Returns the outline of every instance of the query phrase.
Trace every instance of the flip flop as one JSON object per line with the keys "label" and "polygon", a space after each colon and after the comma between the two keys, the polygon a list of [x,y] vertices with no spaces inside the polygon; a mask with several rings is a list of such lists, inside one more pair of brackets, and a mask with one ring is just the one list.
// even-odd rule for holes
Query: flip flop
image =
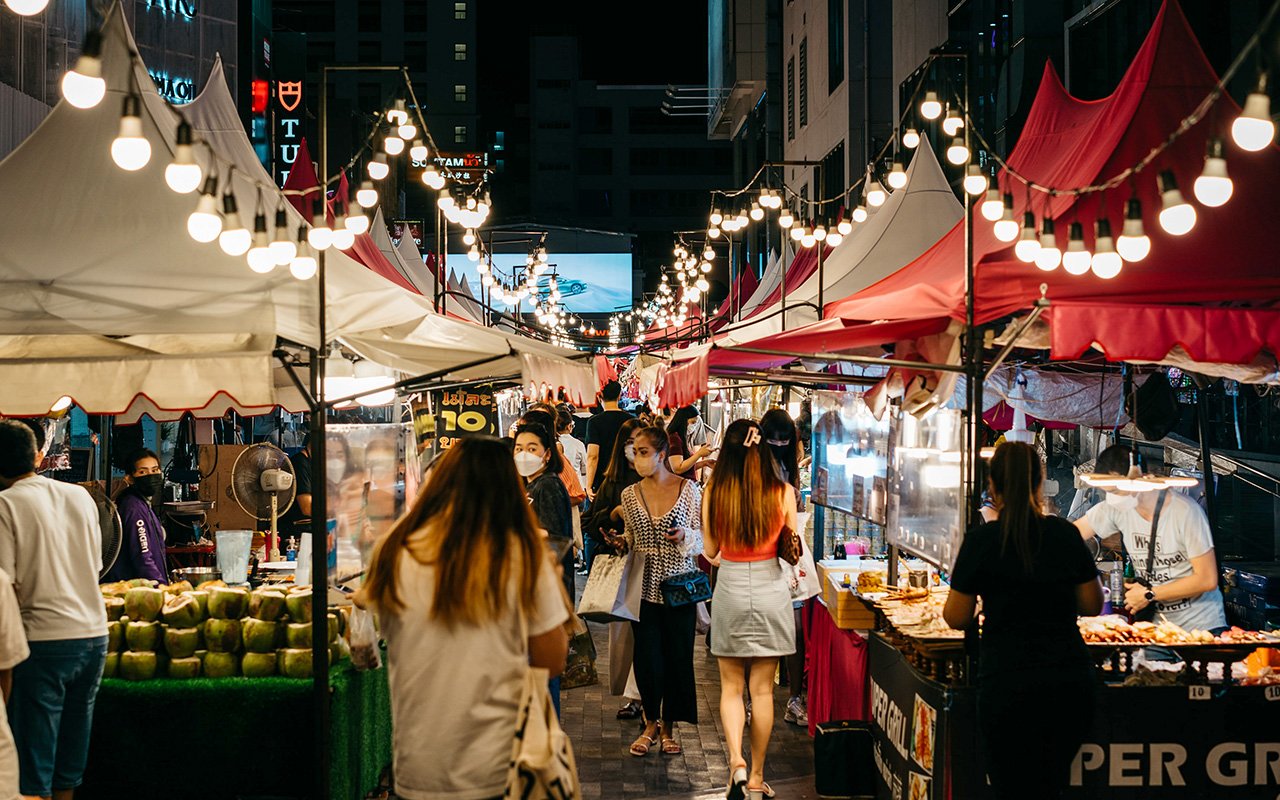
{"label": "flip flop", "polygon": [[633,743],[629,749],[630,754],[635,757],[644,757],[649,751],[656,740],[652,737],[641,734]]}

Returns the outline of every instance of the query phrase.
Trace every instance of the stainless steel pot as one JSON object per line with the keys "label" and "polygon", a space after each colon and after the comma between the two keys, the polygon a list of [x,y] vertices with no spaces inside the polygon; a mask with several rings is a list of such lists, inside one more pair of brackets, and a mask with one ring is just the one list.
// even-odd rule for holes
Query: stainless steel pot
{"label": "stainless steel pot", "polygon": [[221,573],[219,569],[215,567],[190,567],[173,570],[172,574],[172,578],[175,582],[185,580],[191,583],[193,587],[198,586],[202,583],[208,581],[221,580]]}

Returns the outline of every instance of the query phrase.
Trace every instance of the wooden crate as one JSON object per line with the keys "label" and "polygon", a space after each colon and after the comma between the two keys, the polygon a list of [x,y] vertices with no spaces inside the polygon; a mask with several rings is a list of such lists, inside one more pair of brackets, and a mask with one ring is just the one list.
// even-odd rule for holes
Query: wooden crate
{"label": "wooden crate", "polygon": [[846,630],[873,630],[878,626],[874,608],[851,590],[843,587],[830,579],[824,587],[823,602],[838,628]]}

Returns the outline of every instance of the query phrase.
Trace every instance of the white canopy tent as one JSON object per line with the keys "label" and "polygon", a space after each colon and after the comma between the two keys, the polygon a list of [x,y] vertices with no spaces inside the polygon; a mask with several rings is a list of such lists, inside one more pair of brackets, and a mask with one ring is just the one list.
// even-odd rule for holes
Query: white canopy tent
{"label": "white canopy tent", "polygon": [[419,257],[412,261],[406,261],[402,253],[391,240],[381,208],[378,206],[371,223],[370,234],[378,248],[399,273],[425,297],[434,298],[436,289],[436,280]]}
{"label": "white canopy tent", "polygon": [[[0,414],[42,415],[64,394],[92,413],[121,413],[140,395],[162,409],[202,408],[223,394],[245,408],[279,404],[273,352],[281,340],[308,347],[319,347],[317,282],[296,280],[285,270],[255,275],[242,258],[226,256],[216,244],[199,244],[188,235],[186,221],[197,197],[173,194],[162,177],[175,146],[177,121],[146,72],[118,6],[111,7],[104,22],[102,60],[107,97],[88,111],[60,103],[32,135],[0,165]],[[328,339],[341,341],[381,364],[411,374],[440,373],[487,358],[503,357],[487,365],[483,374],[520,374],[519,351],[559,358],[569,351],[442,317],[432,312],[430,299],[402,290],[332,249],[326,254]],[[227,103],[207,99],[191,105],[206,144],[232,170],[231,185],[249,222],[260,201],[271,217],[281,200],[253,156],[239,122],[226,119]],[[153,151],[148,166],[129,173],[114,165],[109,150],[119,126],[121,104],[131,90],[142,98],[142,130]],[[201,145],[196,157],[207,169],[211,161]],[[221,77],[207,91],[227,93]],[[395,347],[384,352],[373,344],[394,341]],[[73,236],[49,236],[48,230],[71,231]],[[302,221],[284,204],[293,226]],[[220,192],[227,184],[226,174],[219,174]],[[477,377],[472,370],[455,377]]]}

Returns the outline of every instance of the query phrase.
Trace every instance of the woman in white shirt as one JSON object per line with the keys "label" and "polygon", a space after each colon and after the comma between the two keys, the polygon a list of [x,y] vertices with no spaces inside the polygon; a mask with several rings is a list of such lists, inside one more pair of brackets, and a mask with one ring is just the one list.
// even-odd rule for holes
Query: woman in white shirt
{"label": "woman in white shirt", "polygon": [[503,795],[525,672],[531,664],[558,676],[564,667],[569,642],[563,625],[569,616],[568,602],[524,494],[508,449],[499,439],[479,437],[459,439],[437,463],[410,510],[376,546],[360,601],[378,611],[387,644],[393,723],[395,794],[407,800],[485,800]]}

